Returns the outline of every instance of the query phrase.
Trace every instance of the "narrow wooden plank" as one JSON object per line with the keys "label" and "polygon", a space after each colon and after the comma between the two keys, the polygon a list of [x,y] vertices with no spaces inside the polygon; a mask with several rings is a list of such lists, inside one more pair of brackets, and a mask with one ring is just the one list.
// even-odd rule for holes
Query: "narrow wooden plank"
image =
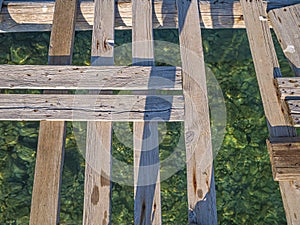
{"label": "narrow wooden plank", "polygon": [[199,13],[197,0],[177,0],[179,27],[179,36],[182,66],[183,80],[183,90],[185,101],[185,136],[186,148],[187,170],[188,196],[189,214],[195,216],[189,216],[189,222],[204,225],[217,225],[216,200],[213,173],[213,159],[211,137],[209,111],[207,93],[204,58],[203,53],[201,32],[199,24]]}
{"label": "narrow wooden plank", "polygon": [[63,149],[65,138],[65,128],[64,123],[50,122],[51,123],[42,121],[40,124],[38,144],[38,149],[36,161],[36,166],[34,178],[30,219],[30,224],[34,225],[39,224],[57,224],[59,213],[58,214],[59,206],[59,189],[61,177],[63,156],[64,152],[59,149]]}
{"label": "narrow wooden plank", "polygon": [[110,224],[111,206],[110,199],[111,195],[110,193],[111,187],[110,183],[111,179],[111,144],[112,146],[111,138],[112,122],[88,122],[87,129],[86,158],[84,202],[83,224]]}
{"label": "narrow wooden plank", "polygon": [[[111,157],[112,153],[112,122],[87,122],[87,136],[86,159],[85,184],[85,196],[83,217],[84,219],[83,224],[89,225],[92,224],[99,224],[100,220],[103,225],[110,224],[111,216],[111,165],[112,161]],[[114,65],[114,54],[113,50],[114,38],[114,34],[115,2],[111,0],[96,0],[94,10],[94,22],[92,40],[92,49],[91,62],[93,66],[110,66]],[[118,76],[115,74],[111,74],[106,81],[103,78],[97,86],[106,86],[108,80]],[[112,87],[118,86],[117,82],[111,85]],[[122,78],[128,80],[127,76]],[[97,197],[94,193],[98,193]],[[126,84],[121,85],[126,87]],[[97,189],[94,188],[98,185]],[[130,75],[125,72],[126,75]]]}
{"label": "narrow wooden plank", "polygon": [[161,90],[182,90],[181,68],[175,67],[140,67],[132,66],[128,67],[122,66],[103,66],[99,67],[91,66],[92,67],[85,66],[81,67],[75,66],[42,66],[34,65],[28,66],[20,65],[0,65],[0,89],[65,89],[88,90]]}
{"label": "narrow wooden plank", "polygon": [[76,121],[148,121],[152,120],[157,121],[182,121],[184,116],[184,104],[183,96],[173,96],[163,95],[153,96],[117,95],[59,95],[21,94],[0,94],[0,120],[47,120],[51,121],[55,120]]}
{"label": "narrow wooden plank", "polygon": [[[277,94],[277,89],[273,81],[273,77],[280,77],[279,66],[269,28],[268,23],[263,19],[267,17],[262,0],[253,1],[241,0],[249,41],[253,59],[257,77],[266,117],[271,138],[276,137],[283,137],[296,136],[296,131],[293,127],[288,115],[288,113]],[[298,205],[300,201],[300,191],[298,187],[297,189],[298,181],[280,181],[279,183],[286,215],[287,221],[289,225],[300,224],[300,213]]]}
{"label": "narrow wooden plank", "polygon": [[148,122],[144,123],[134,123],[134,168],[135,166],[134,175],[135,185],[134,218],[135,224],[144,225],[151,225],[149,224],[157,225],[161,224],[161,211],[160,188],[160,171],[159,158],[158,127],[158,123],[154,122]]}
{"label": "narrow wooden plank", "polygon": [[[40,122],[39,138],[33,190],[30,217],[30,225],[42,224],[47,225],[59,224],[60,206],[60,189],[62,173],[63,163],[65,131],[66,127],[64,122]],[[54,13],[52,30],[50,40],[48,59],[48,64],[70,64],[72,60],[72,51],[75,29],[75,21],[77,5],[77,0],[56,0]],[[48,198],[43,198],[43,196],[48,196]]]}
{"label": "narrow wooden plank", "polygon": [[269,16],[275,32],[277,36],[282,48],[285,55],[291,64],[296,76],[300,76],[300,27],[299,29],[300,21],[300,4],[290,5],[292,6],[283,7],[271,10],[268,14]]}
{"label": "narrow wooden plank", "polygon": [[300,180],[300,140],[297,136],[294,140],[290,141],[289,138],[285,139],[280,137],[280,140],[267,140],[267,144],[270,157],[272,165],[272,169],[274,180],[279,181],[287,181]]}
{"label": "narrow wooden plank", "polygon": [[62,65],[71,64],[72,61],[73,47],[74,42],[73,42],[75,31],[74,27],[75,27],[76,16],[77,10],[77,0],[69,0],[67,1],[56,1],[53,21],[53,25],[51,33],[49,51],[48,63],[52,65]]}
{"label": "narrow wooden plank", "polygon": [[[158,132],[158,126],[157,122],[134,123],[134,206],[134,225],[161,225],[161,208],[160,185],[160,164],[159,155]],[[150,66],[154,65],[153,30],[152,17],[153,11],[152,4],[152,0],[132,0],[132,59],[133,65],[137,65]],[[150,101],[149,96],[146,101]]]}
{"label": "narrow wooden plank", "polygon": [[[36,2],[34,1],[30,2],[26,1],[18,2],[11,0],[4,2],[3,9],[0,15],[0,32],[22,32],[45,31],[50,31],[53,19],[54,5],[54,1]],[[202,0],[198,2],[202,12],[201,25],[206,28],[245,28],[240,2],[231,0],[215,1],[210,1]],[[177,11],[175,1],[171,0],[155,0],[153,14],[155,20],[153,20],[153,28],[177,28]],[[76,30],[92,30],[94,18],[94,5],[93,1],[81,1],[80,3],[76,24]],[[117,1],[115,24],[115,29],[130,29],[132,25],[131,1]]]}

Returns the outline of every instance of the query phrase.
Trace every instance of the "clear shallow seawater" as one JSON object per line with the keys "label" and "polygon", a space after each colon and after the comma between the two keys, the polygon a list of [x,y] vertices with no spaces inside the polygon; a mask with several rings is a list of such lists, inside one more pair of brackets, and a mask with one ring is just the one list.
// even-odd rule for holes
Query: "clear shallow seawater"
{"label": "clear shallow seawater", "polygon": [[[226,225],[254,224],[275,225],[286,224],[278,183],[272,180],[271,168],[265,143],[268,133],[246,34],[245,30],[202,30],[206,66],[214,76],[222,90],[225,102],[227,119],[224,139],[213,132],[213,141],[217,140],[222,144],[220,148],[214,150],[216,157],[214,161],[218,216],[219,224]],[[39,122],[5,122],[1,121],[0,126],[0,224],[28,224],[30,211],[31,195],[33,180]],[[61,197],[61,224],[81,224],[82,220],[84,175],[84,154],[80,149],[84,148],[85,138],[85,123],[67,123],[66,149]],[[47,64],[47,56],[50,33],[20,33],[18,34],[0,34],[0,64]],[[187,212],[186,173],[185,167],[167,180],[162,182],[161,187],[163,224],[187,224],[186,216]],[[155,30],[155,37],[156,42],[155,54],[157,65],[180,65],[180,59],[177,30]],[[133,224],[133,187],[113,183],[112,224]],[[114,128],[113,157],[130,165],[133,165],[133,153],[130,145],[131,125],[124,128],[124,123],[116,123]],[[166,126],[160,126],[160,131],[164,135],[160,145],[160,160],[166,159],[178,144],[178,139],[182,131],[182,123],[171,123]],[[73,64],[78,65],[90,65],[91,32],[77,32],[75,42]],[[131,31],[117,31],[115,36],[115,65],[129,65],[131,61],[130,53]],[[278,54],[283,74],[291,77],[291,72],[277,44]],[[218,129],[219,124],[211,120],[212,129]],[[118,176],[123,171],[113,171]],[[9,93],[12,91],[1,90],[2,93]]]}

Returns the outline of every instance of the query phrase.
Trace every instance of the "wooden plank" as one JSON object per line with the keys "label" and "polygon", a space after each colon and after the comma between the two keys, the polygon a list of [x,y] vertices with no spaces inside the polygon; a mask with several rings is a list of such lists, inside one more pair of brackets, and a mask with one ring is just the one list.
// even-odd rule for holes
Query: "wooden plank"
{"label": "wooden plank", "polygon": [[[158,131],[158,124],[155,122],[144,123],[134,123],[134,175],[134,225],[161,225],[161,207],[160,184],[160,165],[159,154]],[[133,65],[137,65],[150,66],[154,65],[153,30],[152,13],[153,15],[152,1],[144,0],[132,0],[132,59]],[[146,102],[150,101],[149,96]]]}
{"label": "wooden plank", "polygon": [[[36,2],[34,1],[30,2],[26,1],[18,2],[12,0],[4,1],[3,11],[0,14],[0,32],[22,32],[45,31],[50,31],[53,19],[54,5],[54,1]],[[231,0],[215,1],[207,1],[203,0],[198,2],[202,12],[201,21],[201,26],[205,28],[245,28],[240,2]],[[153,28],[177,28],[177,11],[175,1],[171,0],[155,0],[154,3],[153,17],[155,18],[153,21]],[[76,24],[76,30],[92,30],[94,18],[94,5],[93,1],[81,1],[78,10],[78,14]],[[116,29],[130,29],[132,26],[131,1],[117,1],[115,24]]]}
{"label": "wooden plank", "polygon": [[84,200],[83,224],[101,224],[105,225],[110,223],[111,207],[110,201],[111,193],[110,194],[111,187],[110,182],[111,174],[111,144],[112,146],[111,138],[112,122],[88,122],[87,129],[86,161],[85,177]]}
{"label": "wooden plank", "polygon": [[300,77],[283,77],[281,78],[277,78],[276,80],[276,84],[279,90],[280,95],[281,99],[284,99],[288,97],[300,97]]}
{"label": "wooden plank", "polygon": [[277,36],[282,48],[285,55],[291,64],[296,76],[300,76],[300,30],[299,26],[300,22],[300,4],[292,5],[291,6],[283,7],[271,10],[268,14],[269,16],[275,32]]}
{"label": "wooden plank", "polygon": [[75,66],[43,66],[33,65],[29,66],[19,65],[0,65],[0,89],[65,89],[88,90],[155,90],[182,90],[181,68],[175,67],[140,67],[132,66],[128,67],[124,66],[103,66],[99,67],[91,66],[92,67],[86,66],[81,67]]}
{"label": "wooden plank", "polygon": [[[40,122],[39,138],[33,190],[30,217],[30,225],[42,224],[46,225],[59,224],[60,206],[60,189],[62,173],[63,163],[65,133],[66,127],[65,122]],[[72,60],[72,51],[75,29],[75,21],[77,5],[77,0],[56,0],[54,13],[52,30],[50,40],[48,60],[48,64],[70,64]],[[43,196],[48,196],[48,198],[43,198]]]}
{"label": "wooden plank", "polygon": [[42,121],[40,124],[38,144],[38,150],[36,160],[36,164],[33,187],[30,220],[30,224],[34,225],[39,224],[58,224],[59,216],[59,196],[62,168],[62,163],[64,156],[64,151],[60,150],[64,148],[65,136],[65,127],[64,123],[59,122],[48,122]]}
{"label": "wooden plank", "polygon": [[199,25],[199,13],[197,0],[178,0],[177,3],[179,23],[179,36],[182,66],[183,80],[183,90],[185,101],[185,136],[186,148],[187,170],[188,196],[189,214],[195,216],[189,218],[191,223],[206,225],[217,225],[216,200],[213,173],[213,159],[211,137],[209,111],[207,93],[204,58],[203,53],[201,31]]}
{"label": "wooden plank", "polygon": [[49,51],[48,63],[52,65],[62,65],[71,64],[72,61],[73,47],[74,42],[73,42],[75,31],[74,27],[75,27],[76,16],[77,10],[77,0],[70,0],[68,1],[56,1],[53,21],[53,25],[51,33]]}
{"label": "wooden plank", "polygon": [[281,138],[277,139],[267,140],[267,144],[272,166],[274,180],[279,181],[287,181],[300,180],[300,140],[297,136],[296,138]]}
{"label": "wooden plank", "polygon": [[51,121],[55,120],[76,121],[148,121],[152,120],[157,121],[182,121],[184,116],[184,103],[183,96],[172,96],[164,95],[150,96],[142,95],[138,96],[134,95],[64,95],[19,94],[0,94],[0,120],[47,120]]}
{"label": "wooden plank", "polygon": [[[268,23],[263,18],[267,17],[262,0],[253,1],[241,0],[248,36],[259,86],[264,108],[266,118],[271,138],[276,137],[283,137],[296,136],[296,131],[293,127],[288,115],[288,113],[277,94],[277,90],[272,78],[280,76],[279,66],[269,28]],[[300,213],[298,205],[300,201],[300,191],[297,187],[299,181],[280,181],[279,183],[288,224],[300,224]]]}
{"label": "wooden plank", "polygon": [[[111,165],[112,161],[111,157],[112,153],[112,122],[87,122],[87,136],[86,159],[85,184],[85,196],[83,217],[84,219],[83,224],[89,225],[92,224],[99,224],[100,220],[103,225],[111,224]],[[114,65],[113,46],[114,34],[115,2],[111,0],[95,0],[94,21],[92,40],[92,49],[91,62],[93,66],[109,66]],[[100,84],[96,86],[107,86],[107,81],[102,79]],[[128,77],[133,74],[124,73],[128,76],[122,78],[128,80]],[[111,74],[108,79],[115,78],[116,74]],[[117,84],[112,84],[112,86],[117,86]],[[98,193],[97,197],[94,193]]]}

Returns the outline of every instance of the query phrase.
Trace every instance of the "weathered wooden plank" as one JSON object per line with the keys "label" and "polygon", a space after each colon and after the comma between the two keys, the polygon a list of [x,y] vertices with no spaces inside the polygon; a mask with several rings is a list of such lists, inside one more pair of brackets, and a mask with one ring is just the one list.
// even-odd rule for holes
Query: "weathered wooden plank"
{"label": "weathered wooden plank", "polygon": [[56,0],[53,22],[53,25],[51,33],[49,51],[48,63],[52,65],[58,65],[71,64],[72,60],[73,48],[73,42],[75,31],[74,27],[75,25],[76,18],[75,16],[77,12],[77,0],[72,0],[68,1],[62,1],[58,4]]}
{"label": "weathered wooden plank", "polygon": [[181,68],[175,67],[140,67],[132,66],[128,67],[122,66],[103,66],[99,67],[91,66],[92,67],[86,66],[81,67],[75,66],[45,66],[33,65],[29,66],[19,65],[0,65],[0,89],[65,89],[88,90],[161,90],[182,90]]}
{"label": "weathered wooden plank", "polygon": [[145,123],[134,123],[134,168],[135,201],[134,210],[134,218],[135,224],[160,225],[161,223],[161,210],[160,187],[160,170],[158,132],[158,123],[154,122],[147,122]]}
{"label": "weathered wooden plank", "polygon": [[[89,225],[92,224],[99,224],[100,220],[103,225],[110,224],[111,216],[111,175],[112,135],[112,122],[87,122],[87,137],[86,160],[85,190],[84,213],[84,219],[83,224]],[[110,66],[114,64],[113,50],[114,30],[114,21],[115,15],[114,11],[115,7],[115,2],[111,0],[95,0],[95,8],[92,41],[92,49],[91,62],[93,66]],[[107,81],[102,79],[100,86],[107,86]],[[127,78],[133,74],[124,73],[128,76],[122,79],[130,80]],[[115,78],[115,74],[111,74],[108,79]],[[96,197],[95,195],[95,190],[99,191]],[[112,86],[117,86],[117,84],[112,84]],[[98,185],[97,189],[94,188]]]}
{"label": "weathered wooden plank", "polygon": [[280,94],[281,99],[284,99],[288,97],[300,97],[300,77],[283,77],[281,78],[277,78],[276,80],[276,84],[278,87]]}
{"label": "weathered wooden plank", "polygon": [[[63,164],[65,127],[65,122],[41,122],[40,126],[38,147],[33,190],[31,207],[30,220],[30,225],[43,224],[48,225],[59,224],[60,206],[60,188]],[[56,0],[53,21],[48,58],[48,64],[70,64],[72,60],[72,51],[75,29],[75,23],[77,4],[77,0]],[[43,196],[49,196],[44,198]]]}
{"label": "weathered wooden plank", "polygon": [[282,48],[285,55],[291,64],[294,71],[297,76],[300,76],[300,27],[299,29],[300,21],[300,4],[296,4],[290,6],[278,8],[272,10],[268,13],[275,32],[277,36]]}
{"label": "weathered wooden plank", "polygon": [[296,138],[282,138],[267,140],[267,144],[270,157],[272,164],[272,169],[274,180],[281,181],[287,181],[300,180],[300,140],[297,136]]}
{"label": "weathered wooden plank", "polygon": [[110,191],[111,187],[110,182],[111,174],[111,144],[112,146],[111,138],[112,122],[88,122],[87,129],[86,157],[84,203],[83,224],[101,224],[105,225],[110,223],[111,208],[110,207]]}
{"label": "weathered wooden plank", "polygon": [[[286,109],[285,106],[277,95],[277,89],[273,81],[274,77],[279,77],[280,75],[279,66],[269,28],[268,23],[263,19],[267,17],[262,0],[253,1],[241,0],[242,7],[248,35],[251,50],[255,68],[259,86],[269,130],[271,138],[276,137],[283,137],[296,136],[296,131],[293,127]],[[297,187],[297,181],[280,181],[279,183],[288,224],[300,224],[300,213],[298,205],[300,201],[300,191]]]}
{"label": "weathered wooden plank", "polygon": [[30,219],[30,224],[34,225],[39,224],[57,224],[59,213],[58,215],[59,207],[59,188],[61,180],[63,153],[60,149],[63,149],[65,138],[65,128],[64,123],[50,122],[41,121],[40,125],[37,156],[36,161],[36,166],[34,178]]}
{"label": "weathered wooden plank", "polygon": [[184,114],[184,107],[183,96],[169,96],[165,95],[155,96],[117,95],[66,95],[16,94],[0,94],[0,120],[47,120],[51,121],[55,120],[78,121],[148,121],[152,120],[157,121],[182,121]]}
{"label": "weathered wooden plank", "polygon": [[183,90],[185,101],[185,137],[186,147],[187,169],[188,195],[188,202],[190,210],[189,214],[195,217],[189,217],[191,223],[206,225],[216,225],[217,221],[215,187],[213,181],[213,159],[211,137],[209,112],[208,103],[206,82],[204,58],[203,53],[201,31],[199,25],[199,13],[197,0],[177,0],[179,24],[179,34],[183,79]]}
{"label": "weathered wooden plank", "polygon": [[[29,1],[18,2],[10,0],[4,2],[3,10],[0,14],[0,32],[19,32],[42,31],[47,31],[51,30],[51,26],[53,19],[54,5],[54,1],[36,2],[27,2]],[[202,13],[201,22],[201,26],[207,28],[245,28],[244,21],[242,15],[241,4],[237,1],[230,0],[216,1],[203,1],[198,1]],[[175,1],[171,0],[155,0],[154,2],[153,19],[153,28],[177,28],[177,11]],[[76,30],[92,30],[94,18],[94,5],[93,1],[81,1],[78,10],[78,14],[76,24]],[[131,2],[117,1],[115,24],[116,29],[130,29],[132,25]]]}
{"label": "weathered wooden plank", "polygon": [[[134,206],[134,224],[137,225],[161,225],[161,207],[160,184],[160,165],[159,154],[158,131],[158,123],[153,121],[148,123],[134,123]],[[132,59],[133,65],[137,65],[150,66],[154,65],[153,28],[152,14],[153,16],[152,0],[132,0]],[[148,97],[147,102],[150,100]]]}

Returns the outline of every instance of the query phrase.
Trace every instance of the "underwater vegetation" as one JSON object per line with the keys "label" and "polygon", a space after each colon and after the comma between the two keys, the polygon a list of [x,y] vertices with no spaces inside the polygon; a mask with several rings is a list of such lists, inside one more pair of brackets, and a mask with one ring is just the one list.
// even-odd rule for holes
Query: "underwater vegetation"
{"label": "underwater vegetation", "polygon": [[[220,124],[212,116],[211,120],[215,159],[214,163],[217,200],[218,220],[221,225],[259,224],[270,225],[281,225],[286,224],[278,183],[273,181],[271,171],[271,166],[265,143],[268,133],[260,96],[245,30],[203,30],[203,46],[207,69],[215,78],[224,97],[226,109],[226,119],[225,124]],[[0,121],[0,224],[28,224],[29,218],[39,124],[38,122],[7,122]],[[85,122],[71,123],[67,122],[67,131],[66,148],[61,195],[61,224],[82,224],[84,176],[84,168]],[[0,34],[0,64],[47,64],[47,58],[50,33],[26,33]],[[164,224],[172,224],[176,225],[187,224],[187,213],[186,170],[183,168],[161,184],[162,219]],[[180,59],[177,30],[154,30],[156,65],[165,65],[169,64],[180,66]],[[119,184],[113,182],[112,201],[112,224],[133,224],[133,187]],[[114,123],[113,150],[113,157],[128,164],[133,166],[133,153],[130,145],[123,143],[131,143],[132,123],[127,126],[120,122]],[[169,123],[159,127],[162,137],[160,144],[160,160],[166,159],[173,151],[175,147],[182,148],[182,154],[177,157],[185,158],[183,146],[177,146],[183,129],[183,123]],[[116,31],[115,38],[115,65],[131,65],[131,31]],[[91,32],[77,32],[74,46],[73,65],[90,65]],[[292,72],[276,44],[283,74],[287,76]],[[208,96],[212,106],[218,107],[218,102],[214,101],[214,96]],[[221,130],[225,126],[224,139],[216,130]],[[121,176],[123,171],[113,170],[116,176]],[[13,91],[2,90],[2,93],[9,93]],[[207,85],[214,90],[214,85]]]}

